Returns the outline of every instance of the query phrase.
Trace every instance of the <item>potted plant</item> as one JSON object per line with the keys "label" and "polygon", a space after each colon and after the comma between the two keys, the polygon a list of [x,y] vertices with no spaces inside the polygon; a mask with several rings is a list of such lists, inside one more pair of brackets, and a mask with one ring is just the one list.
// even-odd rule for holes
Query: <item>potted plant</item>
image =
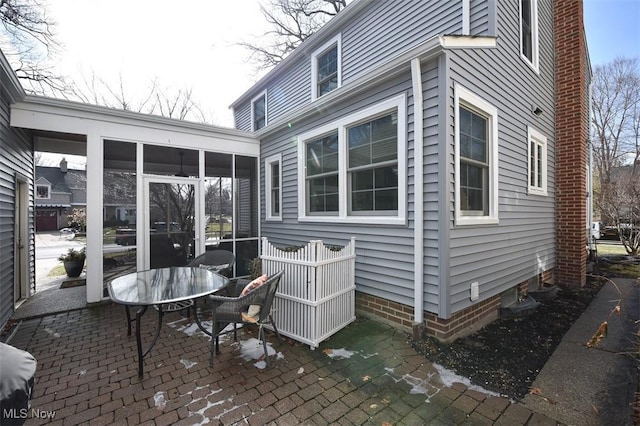
{"label": "potted plant", "polygon": [[81,250],[78,250],[73,248],[69,248],[67,252],[59,256],[58,260],[63,262],[64,267],[68,277],[78,277],[81,273],[83,269],[85,262],[86,254],[84,246]]}

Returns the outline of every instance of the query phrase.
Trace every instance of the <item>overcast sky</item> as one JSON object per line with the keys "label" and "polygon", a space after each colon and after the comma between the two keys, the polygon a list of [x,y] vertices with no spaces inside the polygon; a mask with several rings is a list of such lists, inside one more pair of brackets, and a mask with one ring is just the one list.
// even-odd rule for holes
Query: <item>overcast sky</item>
{"label": "overcast sky", "polygon": [[[145,92],[154,78],[161,87],[175,90],[192,88],[195,100],[204,110],[210,122],[217,125],[233,127],[232,114],[227,107],[257,81],[252,65],[247,62],[248,51],[236,44],[240,41],[251,41],[268,29],[259,8],[260,0],[173,0],[51,0],[47,9],[56,24],[57,37],[65,46],[57,66],[59,72],[80,81],[94,73],[115,87],[122,75],[126,93]],[[584,17],[592,65],[602,65],[619,56],[640,57],[640,0],[584,0]]]}
{"label": "overcast sky", "polygon": [[256,81],[252,66],[247,63],[248,51],[236,43],[265,33],[266,27],[257,0],[214,1],[210,0],[50,0],[48,8],[51,17],[56,23],[57,38],[64,44],[64,51],[57,66],[61,74],[70,76],[78,82],[94,73],[117,87],[120,74],[125,85],[125,92],[148,89],[152,80],[157,78],[160,87],[175,89],[192,88],[197,102],[209,113],[210,121],[217,125],[233,127],[232,116],[228,106]]}

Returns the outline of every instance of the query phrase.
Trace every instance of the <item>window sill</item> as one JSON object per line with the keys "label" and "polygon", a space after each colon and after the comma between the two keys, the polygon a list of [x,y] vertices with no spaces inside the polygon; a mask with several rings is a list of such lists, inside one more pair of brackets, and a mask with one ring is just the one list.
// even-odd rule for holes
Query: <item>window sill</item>
{"label": "window sill", "polygon": [[547,196],[548,196],[548,192],[547,191],[534,188],[528,188],[528,195]]}
{"label": "window sill", "polygon": [[378,225],[406,226],[406,219],[401,217],[393,216],[382,217],[378,216],[374,217],[357,217],[351,216],[347,217],[329,216],[303,216],[298,218],[298,222],[314,223],[312,222],[321,223],[354,224]]}
{"label": "window sill", "polygon": [[456,217],[455,222],[455,226],[463,226],[484,225],[499,225],[499,218],[495,217],[482,217],[464,216],[462,217]]}

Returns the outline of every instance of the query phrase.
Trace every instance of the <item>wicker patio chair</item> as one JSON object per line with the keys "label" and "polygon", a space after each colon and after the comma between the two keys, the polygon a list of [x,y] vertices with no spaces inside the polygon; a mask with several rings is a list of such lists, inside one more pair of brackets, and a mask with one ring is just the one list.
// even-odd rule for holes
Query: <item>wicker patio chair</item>
{"label": "wicker patio chair", "polygon": [[[243,295],[234,297],[226,296],[217,293],[208,297],[212,311],[213,331],[210,365],[213,365],[215,354],[219,352],[219,335],[231,332],[224,329],[230,324],[234,324],[233,331],[234,337],[237,341],[237,324],[256,324],[259,330],[258,337],[262,342],[267,367],[269,363],[264,326],[269,324],[273,329],[279,341],[282,341],[272,316],[272,304],[280,282],[283,271],[280,271],[267,279],[265,283]],[[260,306],[260,312],[254,317],[247,317],[248,308],[252,305]],[[243,284],[250,281],[242,280],[226,289],[232,292],[239,291]]]}

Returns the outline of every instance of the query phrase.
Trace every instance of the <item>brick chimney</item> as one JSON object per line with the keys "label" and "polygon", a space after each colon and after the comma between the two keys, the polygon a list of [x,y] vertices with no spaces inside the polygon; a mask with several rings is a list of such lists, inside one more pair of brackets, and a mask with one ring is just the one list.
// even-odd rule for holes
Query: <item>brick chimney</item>
{"label": "brick chimney", "polygon": [[61,173],[67,173],[68,169],[67,162],[65,158],[62,158],[59,165]]}
{"label": "brick chimney", "polygon": [[554,13],[555,79],[556,121],[556,233],[556,283],[562,286],[582,286],[586,284],[587,240],[587,147],[589,111],[588,86],[591,73],[589,66],[583,19],[583,0],[554,0],[553,3]]}

